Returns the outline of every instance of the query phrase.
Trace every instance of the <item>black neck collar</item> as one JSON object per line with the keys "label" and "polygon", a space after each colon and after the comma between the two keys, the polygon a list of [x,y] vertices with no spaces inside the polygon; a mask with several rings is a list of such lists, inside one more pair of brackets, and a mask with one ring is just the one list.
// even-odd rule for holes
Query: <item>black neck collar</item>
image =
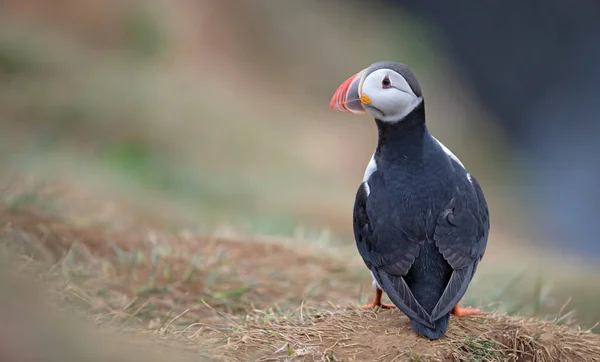
{"label": "black neck collar", "polygon": [[375,119],[378,130],[378,143],[375,155],[379,158],[395,161],[411,159],[417,159],[421,158],[423,146],[428,134],[427,128],[425,124],[425,112],[424,101],[421,101],[412,111],[401,120],[396,122],[387,122]]}

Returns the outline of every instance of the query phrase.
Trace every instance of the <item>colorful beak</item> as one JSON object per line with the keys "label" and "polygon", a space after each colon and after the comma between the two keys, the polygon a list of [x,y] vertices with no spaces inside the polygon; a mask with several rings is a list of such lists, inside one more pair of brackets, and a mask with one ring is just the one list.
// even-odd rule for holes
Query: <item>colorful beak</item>
{"label": "colorful beak", "polygon": [[365,110],[361,102],[360,93],[360,87],[361,87],[365,71],[364,70],[354,75],[341,84],[335,92],[330,103],[330,109],[357,114],[364,114]]}

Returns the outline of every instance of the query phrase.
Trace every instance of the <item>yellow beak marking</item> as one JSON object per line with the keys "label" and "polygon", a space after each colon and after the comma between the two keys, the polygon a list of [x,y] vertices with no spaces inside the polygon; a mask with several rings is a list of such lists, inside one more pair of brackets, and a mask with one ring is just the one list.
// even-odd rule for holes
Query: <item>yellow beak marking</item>
{"label": "yellow beak marking", "polygon": [[370,98],[366,95],[364,94],[360,96],[360,99],[361,103],[365,104],[367,105],[371,103]]}

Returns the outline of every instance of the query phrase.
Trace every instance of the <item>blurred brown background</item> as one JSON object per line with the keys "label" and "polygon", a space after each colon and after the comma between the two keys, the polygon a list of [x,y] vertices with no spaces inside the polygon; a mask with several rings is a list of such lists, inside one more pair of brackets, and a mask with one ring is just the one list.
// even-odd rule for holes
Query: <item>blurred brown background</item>
{"label": "blurred brown background", "polygon": [[487,196],[492,220],[490,246],[473,292],[491,303],[503,292],[487,291],[499,285],[510,289],[520,305],[540,297],[543,312],[556,312],[570,296],[588,325],[600,317],[594,301],[600,294],[599,284],[575,256],[552,254],[531,234],[531,207],[518,196],[517,158],[506,141],[506,137],[437,44],[432,29],[400,9],[355,2],[306,0],[301,2],[269,0],[231,1],[5,0],[0,5],[0,162],[4,202],[60,213],[76,224],[103,222],[115,228],[130,228],[145,224],[160,225],[169,230],[185,227],[201,233],[257,234],[299,239],[334,240],[353,249],[351,218],[355,192],[376,143],[376,130],[371,119],[329,111],[329,99],[339,84],[349,76],[378,60],[394,60],[408,64],[418,77],[425,94],[429,126],[433,134],[452,150],[479,180]]}
{"label": "blurred brown background", "polygon": [[[199,223],[214,219],[236,224],[252,218],[258,231],[291,233],[295,223],[331,227],[343,232],[349,229],[353,195],[376,142],[375,126],[369,118],[349,117],[329,111],[328,102],[337,85],[356,70],[382,59],[393,59],[411,64],[426,89],[430,127],[483,181],[495,207],[512,202],[509,192],[503,192],[508,161],[498,155],[503,146],[501,136],[491,128],[488,121],[421,29],[399,13],[369,15],[369,9],[337,3],[260,1],[228,3],[212,1],[142,2],[84,2],[7,1],[2,22],[2,131],[5,161],[21,169],[34,162],[46,172],[74,182],[90,172],[72,170],[65,160],[90,167],[112,180],[125,181],[134,188],[169,194],[169,198],[203,212]],[[406,30],[402,38],[390,27],[398,17]],[[495,211],[495,222],[508,218]],[[59,164],[49,165],[50,157]]]}

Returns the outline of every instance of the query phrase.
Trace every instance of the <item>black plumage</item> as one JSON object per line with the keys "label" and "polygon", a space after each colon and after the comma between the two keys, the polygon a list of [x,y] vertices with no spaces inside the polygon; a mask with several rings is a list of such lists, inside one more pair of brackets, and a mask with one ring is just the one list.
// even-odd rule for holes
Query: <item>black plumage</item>
{"label": "black plumage", "polygon": [[[441,145],[429,132],[425,123],[425,108],[423,100],[407,116],[397,122],[384,122],[376,119],[380,139],[373,157],[377,168],[360,186],[356,195],[353,215],[355,239],[358,250],[378,285],[386,292],[393,303],[410,318],[412,328],[416,333],[433,339],[440,338],[446,331],[451,311],[464,295],[486,248],[490,224],[488,208],[480,184]],[[397,63],[376,63],[368,69],[386,67],[402,74],[416,95],[421,96],[420,89],[412,74]]]}

